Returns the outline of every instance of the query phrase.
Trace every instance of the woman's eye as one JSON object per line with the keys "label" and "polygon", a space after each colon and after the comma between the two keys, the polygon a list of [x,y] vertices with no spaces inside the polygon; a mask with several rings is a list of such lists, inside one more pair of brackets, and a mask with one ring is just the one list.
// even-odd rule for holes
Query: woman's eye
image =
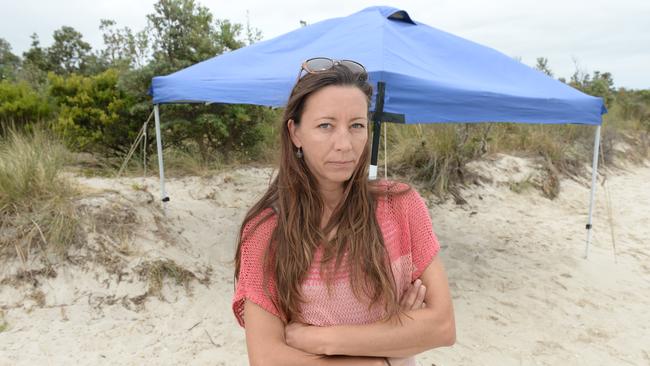
{"label": "woman's eye", "polygon": [[329,123],[322,123],[317,126],[322,129],[327,129],[331,127],[331,124]]}
{"label": "woman's eye", "polygon": [[352,123],[352,128],[356,129],[360,129],[365,128],[365,125],[361,123],[354,123],[353,125]]}

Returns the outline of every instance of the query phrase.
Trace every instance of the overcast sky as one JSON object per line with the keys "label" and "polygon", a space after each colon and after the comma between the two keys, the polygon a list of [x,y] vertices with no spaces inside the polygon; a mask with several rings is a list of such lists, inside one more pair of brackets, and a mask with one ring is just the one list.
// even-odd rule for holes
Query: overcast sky
{"label": "overcast sky", "polygon": [[[406,10],[412,19],[496,49],[533,67],[538,56],[547,57],[551,68],[557,77],[569,78],[576,68],[575,63],[585,72],[597,70],[612,72],[617,87],[650,89],[650,1],[646,0],[536,0],[424,0],[375,2],[363,0],[330,1],[314,0],[289,1],[285,0],[203,0],[198,2],[211,10],[215,18],[228,19],[234,22],[245,23],[248,11],[251,26],[261,29],[264,39],[269,39],[297,28],[301,19],[311,24],[327,18],[345,16],[372,5],[387,5]],[[81,32],[94,49],[103,48],[103,43],[99,29],[100,19],[114,19],[119,27],[127,26],[140,31],[146,24],[146,14],[152,13],[155,0],[0,0],[0,37],[9,41],[15,54],[20,54],[30,47],[30,35],[37,32],[44,47],[51,43],[53,31],[64,25],[71,26]]]}

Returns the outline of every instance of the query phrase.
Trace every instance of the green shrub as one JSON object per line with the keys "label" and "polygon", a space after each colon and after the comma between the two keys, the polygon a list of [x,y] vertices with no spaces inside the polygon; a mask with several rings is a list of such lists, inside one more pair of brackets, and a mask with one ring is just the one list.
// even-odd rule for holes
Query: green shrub
{"label": "green shrub", "polygon": [[272,126],[277,123],[278,112],[265,107],[248,105],[232,104],[212,104],[207,106],[201,105],[167,105],[161,108],[161,115],[164,141],[165,145],[180,149],[191,145],[191,150],[196,151],[204,162],[211,162],[215,159],[246,161],[254,160],[264,155],[263,147],[267,140],[269,131],[273,131]]}
{"label": "green shrub", "polygon": [[116,70],[111,69],[93,76],[84,76],[73,74],[67,77],[60,76],[50,73],[48,77],[50,85],[49,93],[59,106],[59,112],[58,117],[52,126],[54,131],[61,137],[68,147],[76,150],[101,153],[105,155],[121,155],[128,151],[131,143],[135,138],[142,121],[132,118],[129,112],[135,101],[127,93],[118,87],[118,74]]}
{"label": "green shrub", "polygon": [[37,91],[33,89],[25,82],[14,83],[7,81],[0,81],[0,123],[6,124],[12,123],[17,127],[22,127],[33,121],[38,121],[50,118],[52,114],[52,109],[48,102],[47,98]]}

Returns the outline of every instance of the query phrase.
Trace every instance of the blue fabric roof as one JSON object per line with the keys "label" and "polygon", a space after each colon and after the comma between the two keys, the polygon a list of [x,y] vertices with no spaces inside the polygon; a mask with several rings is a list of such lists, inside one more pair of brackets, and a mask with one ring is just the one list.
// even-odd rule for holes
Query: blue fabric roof
{"label": "blue fabric roof", "polygon": [[495,50],[464,39],[415,21],[404,11],[389,7],[370,7],[349,16],[325,20],[271,39],[215,57],[166,76],[158,76],[153,79],[152,90],[154,104],[207,102],[252,104],[272,106],[284,106],[303,60],[318,56],[356,60],[366,67],[376,92],[376,82],[386,82],[384,112],[403,114],[407,123],[464,122],[573,123],[599,125],[606,110],[601,98],[589,96]]}

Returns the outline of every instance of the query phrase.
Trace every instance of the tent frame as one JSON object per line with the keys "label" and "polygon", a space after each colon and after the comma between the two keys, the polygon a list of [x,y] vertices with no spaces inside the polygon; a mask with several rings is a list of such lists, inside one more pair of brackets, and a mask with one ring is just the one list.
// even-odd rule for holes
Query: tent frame
{"label": "tent frame", "polygon": [[588,217],[588,222],[586,225],[587,233],[587,237],[586,241],[584,259],[588,258],[589,248],[591,243],[592,237],[592,217],[594,204],[596,184],[598,171],[598,157],[600,144],[601,134],[601,125],[598,125],[595,134],[593,151],[592,172],[591,190],[590,197],[590,203]]}
{"label": "tent frame", "polygon": [[[393,121],[386,121],[384,110],[385,82],[379,81],[375,107],[375,111],[372,118],[373,124],[373,139],[371,153],[371,160],[369,170],[369,178],[372,180],[377,179],[378,161],[378,153],[382,122],[393,122],[398,115],[392,114],[388,117]],[[597,125],[594,141],[590,198],[588,217],[588,221],[586,225],[587,235],[585,246],[584,259],[588,258],[589,249],[592,240],[593,218],[593,212],[598,171],[598,158],[601,135],[601,125]]]}
{"label": "tent frame", "polygon": [[159,105],[155,103],[154,108],[154,113],[155,125],[156,139],[158,162],[159,173],[160,181],[160,188],[163,213],[167,212],[166,211],[166,206],[170,199],[167,195],[165,189],[165,183],[164,166],[163,159],[162,142],[159,109]]}
{"label": "tent frame", "polygon": [[[372,114],[373,130],[373,138],[371,150],[371,160],[369,168],[369,177],[372,181],[377,178],[378,162],[378,152],[380,140],[382,122],[404,122],[403,115],[384,112],[385,86],[385,82],[381,81],[377,83],[377,93],[374,113]],[[599,150],[601,134],[601,125],[597,125],[594,141],[590,200],[588,216],[588,221],[586,225],[587,233],[585,248],[584,259],[588,258],[589,249],[592,239],[593,221],[592,223],[597,175]],[[166,206],[170,199],[165,190],[165,181],[160,120],[159,104],[155,104],[154,109],[155,125],[160,185],[160,195],[164,214],[166,211]]]}

